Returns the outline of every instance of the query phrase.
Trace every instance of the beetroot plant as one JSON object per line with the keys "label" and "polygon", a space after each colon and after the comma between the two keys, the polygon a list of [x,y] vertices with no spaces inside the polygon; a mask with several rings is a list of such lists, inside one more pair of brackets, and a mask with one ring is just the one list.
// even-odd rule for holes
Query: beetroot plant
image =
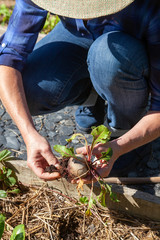
{"label": "beetroot plant", "polygon": [[90,176],[92,180],[90,195],[88,199],[86,196],[81,196],[80,202],[88,205],[88,208],[86,214],[90,216],[92,207],[96,202],[93,196],[93,179],[96,179],[100,185],[101,191],[97,198],[99,202],[100,202],[102,206],[106,206],[106,193],[109,193],[111,200],[118,201],[116,195],[112,191],[111,186],[105,183],[104,179],[100,176],[96,170],[97,164],[99,166],[109,161],[112,155],[112,150],[110,147],[106,152],[102,152],[100,157],[96,159],[93,155],[93,150],[96,144],[102,143],[103,144],[109,141],[111,133],[105,125],[101,125],[97,127],[93,127],[91,132],[92,138],[92,142],[89,147],[87,139],[82,133],[76,133],[71,136],[71,138],[65,140],[70,144],[74,139],[78,137],[79,139],[86,148],[87,155],[76,154],[73,147],[68,147],[61,145],[55,145],[54,150],[59,153],[63,157],[60,161],[62,168],[59,170],[61,175],[66,178],[70,181],[74,179],[79,179],[79,187],[83,185],[83,180],[86,176]]}

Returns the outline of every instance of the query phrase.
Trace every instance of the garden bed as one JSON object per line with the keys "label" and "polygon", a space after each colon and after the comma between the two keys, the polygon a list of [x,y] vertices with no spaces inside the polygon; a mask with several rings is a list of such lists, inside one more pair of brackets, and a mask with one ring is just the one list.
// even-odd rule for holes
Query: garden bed
{"label": "garden bed", "polygon": [[0,201],[0,211],[6,215],[6,225],[8,230],[4,232],[2,240],[9,240],[12,232],[13,228],[19,224],[24,224],[25,226],[26,240],[52,239],[57,240],[63,239],[66,240],[81,240],[79,239],[88,240],[86,239],[109,240],[114,239],[120,240],[124,239],[133,240],[156,240],[160,239],[160,222],[156,222],[133,217],[129,215],[117,213],[116,211],[110,211],[106,208],[105,210],[95,206],[92,211],[92,215],[88,217],[85,215],[86,209],[86,205],[77,205],[77,200],[61,194],[60,191],[52,189],[47,187],[47,184],[42,184],[42,187],[35,187],[31,186],[23,193],[17,196],[10,196]]}

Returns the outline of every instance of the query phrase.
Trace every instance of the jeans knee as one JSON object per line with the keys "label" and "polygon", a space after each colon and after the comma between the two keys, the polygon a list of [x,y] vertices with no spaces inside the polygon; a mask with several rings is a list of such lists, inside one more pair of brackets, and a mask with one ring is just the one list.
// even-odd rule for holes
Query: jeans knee
{"label": "jeans knee", "polygon": [[91,46],[88,53],[88,58],[87,60],[89,72],[90,72],[91,80],[95,88],[104,88],[104,79],[105,81],[105,87],[111,88],[112,85],[115,85],[115,79],[121,79],[123,74],[128,75],[127,80],[132,81],[131,74],[138,80],[142,78],[148,76],[148,59],[147,52],[143,43],[129,35],[121,32],[116,31],[114,32],[106,33],[104,34],[96,40],[94,42]]}

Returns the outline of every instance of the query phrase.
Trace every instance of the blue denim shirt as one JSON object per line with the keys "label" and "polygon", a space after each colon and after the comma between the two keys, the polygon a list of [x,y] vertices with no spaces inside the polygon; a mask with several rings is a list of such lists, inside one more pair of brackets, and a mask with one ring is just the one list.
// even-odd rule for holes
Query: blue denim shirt
{"label": "blue denim shirt", "polygon": [[[65,27],[72,33],[78,36],[92,39],[94,40],[104,33],[117,30],[126,32],[134,37],[143,41],[148,52],[150,67],[150,77],[149,81],[151,94],[151,110],[155,110],[160,111],[160,0],[135,0],[133,3],[121,11],[115,14],[94,19],[88,20],[85,25],[82,19],[75,19],[59,16]],[[37,6],[30,0],[16,0],[15,7],[6,32],[0,39],[0,65],[4,65],[12,67],[22,72],[25,65],[28,54],[32,52],[39,33],[43,26],[47,15],[47,11],[42,9]]]}

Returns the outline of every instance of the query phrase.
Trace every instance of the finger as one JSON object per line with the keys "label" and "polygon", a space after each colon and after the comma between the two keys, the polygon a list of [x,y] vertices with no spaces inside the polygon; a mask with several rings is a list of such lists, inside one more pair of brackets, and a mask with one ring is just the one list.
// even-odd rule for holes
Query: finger
{"label": "finger", "polygon": [[53,164],[57,169],[60,169],[61,166],[60,165],[57,158],[53,155],[52,151],[47,151],[49,152],[42,153],[42,155],[46,161],[47,161],[49,165]]}
{"label": "finger", "polygon": [[86,155],[87,154],[87,150],[86,147],[80,147],[82,148],[77,148],[76,150],[77,154],[82,154]]}
{"label": "finger", "polygon": [[46,172],[42,174],[40,178],[46,181],[50,181],[55,180],[61,178],[60,173],[56,172],[50,173]]}
{"label": "finger", "polygon": [[34,164],[33,163],[30,167],[32,170],[40,179],[48,181],[57,179],[61,177],[59,172],[47,173],[49,172],[44,172],[44,169],[42,167],[38,166],[37,166]]}

